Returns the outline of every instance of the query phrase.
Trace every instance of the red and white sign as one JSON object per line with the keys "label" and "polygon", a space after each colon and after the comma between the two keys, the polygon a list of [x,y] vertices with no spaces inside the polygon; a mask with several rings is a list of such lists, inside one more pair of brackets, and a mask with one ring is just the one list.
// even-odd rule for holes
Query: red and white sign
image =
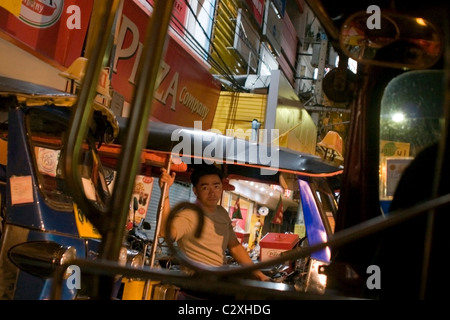
{"label": "red and white sign", "polygon": [[67,68],[77,58],[82,55],[83,44],[86,36],[92,9],[93,0],[23,0],[19,16],[18,17],[11,13],[0,7],[0,29],[14,39],[26,45],[37,52]]}
{"label": "red and white sign", "polygon": [[[211,128],[214,115],[220,93],[220,84],[211,74],[205,65],[191,55],[185,47],[169,33],[167,48],[160,69],[159,83],[156,84],[155,98],[152,107],[151,118],[158,121],[190,127],[194,127],[194,121],[202,121],[202,128],[206,130]],[[111,83],[114,90],[120,93],[128,103],[131,103],[137,79],[137,72],[146,36],[145,32],[149,18],[147,10],[143,10],[141,5],[131,0],[125,0],[117,40],[112,79]]]}
{"label": "red and white sign", "polygon": [[[175,33],[169,33],[167,48],[160,69],[159,83],[156,84],[155,100],[152,106],[151,119],[182,126],[193,127],[196,121],[201,121],[204,131],[211,128],[220,93],[221,85],[211,74],[206,63],[193,56]],[[81,56],[92,11],[93,0],[23,0],[19,18],[0,6],[0,30],[39,53],[64,67],[69,67],[75,59]],[[137,71],[145,42],[147,26],[152,9],[153,0],[124,0],[115,53],[111,84],[113,90],[122,95],[127,103],[131,103],[137,78]],[[184,1],[176,0],[174,5],[172,25],[179,35],[182,29],[181,25],[186,23],[187,8]]]}
{"label": "red and white sign", "polygon": [[20,13],[20,19],[29,25],[34,26],[40,28],[44,28],[52,25],[58,22],[63,10],[64,2],[63,0],[57,0],[49,1],[42,0],[38,1],[22,1],[22,5]]}

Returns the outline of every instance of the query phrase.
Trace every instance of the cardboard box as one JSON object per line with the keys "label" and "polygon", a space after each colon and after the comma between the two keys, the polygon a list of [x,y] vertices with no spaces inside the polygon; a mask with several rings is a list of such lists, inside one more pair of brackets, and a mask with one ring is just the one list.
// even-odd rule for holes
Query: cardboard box
{"label": "cardboard box", "polygon": [[[282,253],[282,252],[290,250],[294,248],[298,244],[299,240],[299,236],[296,234],[272,233],[268,233],[260,240],[260,260],[263,261],[279,257]],[[290,265],[292,271],[294,263],[287,261],[285,265]]]}

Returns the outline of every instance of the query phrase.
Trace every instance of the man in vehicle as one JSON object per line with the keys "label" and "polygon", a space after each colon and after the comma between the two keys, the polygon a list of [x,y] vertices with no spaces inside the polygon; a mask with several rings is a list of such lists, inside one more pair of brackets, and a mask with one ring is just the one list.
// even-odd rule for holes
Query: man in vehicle
{"label": "man in vehicle", "polygon": [[[240,243],[233,229],[231,221],[227,211],[221,206],[218,203],[222,195],[222,174],[220,170],[213,165],[204,165],[195,168],[190,177],[193,187],[193,191],[197,198],[197,204],[203,209],[204,215],[204,223],[203,230],[200,237],[196,238],[194,234],[198,222],[198,218],[195,212],[189,209],[180,211],[173,220],[170,228],[170,237],[177,242],[178,246],[190,259],[208,266],[221,266],[225,264],[226,260],[225,251],[228,249],[233,258],[241,265],[248,265],[253,263],[245,248]],[[170,210],[169,196],[167,195],[164,200],[164,211],[161,218],[161,236],[165,237],[169,236],[165,234],[167,220]],[[169,173],[163,168],[159,183],[160,187],[163,188],[165,182],[170,189],[175,179],[175,172]],[[262,272],[257,270],[253,272],[255,278],[265,282],[271,279]]]}

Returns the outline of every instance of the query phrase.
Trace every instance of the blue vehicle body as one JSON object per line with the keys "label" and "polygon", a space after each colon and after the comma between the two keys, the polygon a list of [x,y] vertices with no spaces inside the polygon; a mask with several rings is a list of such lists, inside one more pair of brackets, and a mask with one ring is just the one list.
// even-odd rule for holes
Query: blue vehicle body
{"label": "blue vehicle body", "polygon": [[[7,162],[0,165],[1,212],[2,216],[0,258],[0,300],[43,300],[51,298],[52,276],[54,269],[63,262],[61,258],[70,251],[73,259],[95,259],[99,252],[100,237],[85,237],[80,232],[80,222],[88,223],[72,201],[70,193],[64,186],[58,185],[59,179],[55,177],[50,177],[50,183],[46,185],[48,178],[39,168],[35,150],[46,142],[40,144],[33,142],[35,128],[33,121],[39,119],[41,125],[50,132],[67,127],[70,116],[70,106],[73,96],[54,90],[25,83],[10,79],[1,78],[0,110],[7,119],[7,127],[2,127],[1,136],[4,147],[6,142]],[[79,294],[76,288],[63,285],[61,299],[76,299]],[[31,107],[26,97],[34,94]],[[64,105],[52,104],[61,97]],[[9,84],[13,87],[9,88],[5,84]]]}
{"label": "blue vehicle body", "polygon": [[[321,214],[319,208],[319,203],[316,197],[314,197],[311,187],[306,179],[299,178],[298,179],[304,218],[307,237],[309,245],[313,245],[328,242],[328,235],[325,228],[325,220]],[[316,251],[311,254],[311,258],[327,263],[330,263],[330,250],[326,248],[321,250]]]}

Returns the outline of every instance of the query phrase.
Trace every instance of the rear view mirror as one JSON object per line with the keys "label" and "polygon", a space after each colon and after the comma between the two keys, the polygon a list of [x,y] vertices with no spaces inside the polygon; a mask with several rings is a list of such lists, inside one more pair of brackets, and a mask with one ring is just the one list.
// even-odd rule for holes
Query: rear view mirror
{"label": "rear view mirror", "polygon": [[416,18],[392,13],[380,12],[379,16],[375,18],[377,23],[373,23],[371,14],[361,11],[350,16],[343,24],[339,34],[340,45],[344,53],[349,57],[361,63],[372,64],[388,67],[415,69],[424,69],[431,66],[440,58],[443,48],[443,43],[441,34],[438,29],[432,23],[421,18]]}

